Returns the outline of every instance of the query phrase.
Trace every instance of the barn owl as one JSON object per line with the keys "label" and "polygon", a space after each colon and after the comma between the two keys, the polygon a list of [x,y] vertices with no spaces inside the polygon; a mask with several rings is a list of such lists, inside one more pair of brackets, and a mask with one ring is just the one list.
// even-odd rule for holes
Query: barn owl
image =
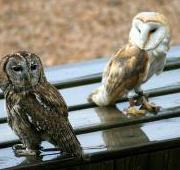
{"label": "barn owl", "polygon": [[99,106],[105,106],[114,104],[118,99],[125,96],[130,98],[129,99],[130,106],[127,112],[131,112],[135,114],[142,113],[140,110],[133,110],[134,106],[137,104],[136,101],[129,97],[130,91],[134,90],[141,98],[142,107],[149,111],[155,111],[159,110],[159,107],[151,103],[149,103],[147,97],[143,94],[143,90],[141,89],[141,85],[150,79],[154,74],[159,75],[162,71],[164,67],[166,60],[166,54],[169,48],[170,40],[170,31],[169,27],[168,22],[165,16],[159,13],[155,12],[142,12],[133,17],[132,27],[129,34],[129,42],[126,46],[122,48],[113,56],[111,58],[104,70],[102,78],[102,85],[94,91],[89,95],[88,100],[95,103]]}
{"label": "barn owl", "polygon": [[42,64],[39,57],[35,54],[24,51],[21,51],[16,53],[5,56],[1,61],[0,65],[1,67],[0,84],[5,96],[6,102],[6,106],[8,114],[8,123],[12,129],[20,139],[22,143],[14,146],[16,155],[21,156],[32,155],[36,155],[39,151],[42,140],[46,140],[58,147],[61,151],[81,158],[82,150],[80,144],[74,133],[73,129],[71,125],[68,120],[68,116],[67,107],[65,101],[56,88],[47,81],[44,73]]}

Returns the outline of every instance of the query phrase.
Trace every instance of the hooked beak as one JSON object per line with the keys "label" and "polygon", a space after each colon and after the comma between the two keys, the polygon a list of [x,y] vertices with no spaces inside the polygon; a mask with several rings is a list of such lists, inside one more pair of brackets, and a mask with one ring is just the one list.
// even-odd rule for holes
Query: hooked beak
{"label": "hooked beak", "polygon": [[146,45],[149,39],[150,34],[149,33],[149,27],[145,25],[144,25],[142,29],[141,30],[140,34],[139,47],[140,48],[145,50]]}
{"label": "hooked beak", "polygon": [[30,74],[26,73],[24,76],[25,84],[29,84],[31,82],[31,78]]}

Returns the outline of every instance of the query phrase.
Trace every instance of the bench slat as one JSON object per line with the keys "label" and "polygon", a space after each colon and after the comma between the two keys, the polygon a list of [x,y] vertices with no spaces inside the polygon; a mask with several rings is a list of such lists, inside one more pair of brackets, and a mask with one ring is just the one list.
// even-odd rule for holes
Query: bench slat
{"label": "bench slat", "polygon": [[[59,90],[65,99],[69,107],[72,106],[79,105],[87,103],[87,98],[89,94],[99,86],[102,84],[100,83],[96,83],[87,85],[81,86],[79,86],[71,88]],[[158,76],[155,76],[147,82],[142,86],[145,91],[155,88],[159,88],[167,86],[177,85],[180,84],[180,69],[176,69],[176,70],[167,71]],[[73,95],[73,94],[79,94],[74,96]]]}
{"label": "bench slat", "polygon": [[[87,85],[81,86],[79,86],[71,88],[59,90],[65,99],[69,107],[72,106],[84,104],[88,103],[87,102],[87,98],[89,94],[99,86],[102,85],[99,83],[96,83]],[[176,70],[167,71],[158,76],[155,76],[143,85],[142,88],[147,91],[148,90],[155,88],[160,88],[168,86],[176,85],[180,84],[180,69],[176,69]],[[79,95],[74,95],[73,97],[73,94],[77,94]]]}

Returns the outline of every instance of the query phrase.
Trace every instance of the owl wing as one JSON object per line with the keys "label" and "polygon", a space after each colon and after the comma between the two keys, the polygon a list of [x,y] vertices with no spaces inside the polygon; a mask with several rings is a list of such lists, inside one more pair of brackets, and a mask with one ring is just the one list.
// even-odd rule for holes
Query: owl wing
{"label": "owl wing", "polygon": [[44,83],[43,84],[43,85],[38,86],[36,90],[37,93],[35,93],[36,97],[36,98],[39,102],[45,104],[43,105],[49,106],[53,104],[54,109],[56,109],[56,112],[62,115],[66,118],[68,117],[68,109],[66,103],[58,90],[52,85],[48,82]]}
{"label": "owl wing", "polygon": [[[26,97],[26,100],[21,101],[21,105],[25,107],[21,107],[22,110],[26,108],[27,109],[22,112],[27,114],[26,115],[26,119],[28,119],[29,123],[30,124],[47,140],[53,144],[59,147],[62,152],[64,152],[72,154],[77,156],[81,156],[82,151],[78,139],[77,139],[72,127],[68,120],[67,107],[62,97],[60,95],[59,97],[59,92],[50,84],[48,82],[44,82],[43,84],[38,86],[36,90],[33,91],[35,92],[28,94],[30,95]],[[48,92],[47,94],[47,90],[48,88]]]}
{"label": "owl wing", "polygon": [[41,85],[39,85],[35,91],[28,97],[27,101],[23,101],[26,103],[27,110],[26,111],[28,119],[30,118],[29,122],[31,123],[33,127],[35,127],[39,132],[43,132],[46,140],[59,147],[61,151],[75,155],[79,157],[82,155],[82,150],[79,142],[70,123],[69,123],[67,111],[67,107],[64,100],[63,100],[62,96],[59,95],[59,93],[56,88],[53,87],[50,83],[46,82]]}
{"label": "owl wing", "polygon": [[127,46],[121,49],[111,58],[104,71],[103,75],[102,82],[106,90],[106,91],[112,98],[121,97],[128,91],[132,89],[139,84],[140,84],[146,75],[146,73],[148,70],[147,66],[148,64],[148,57],[147,53],[143,50],[131,45],[127,45]]}

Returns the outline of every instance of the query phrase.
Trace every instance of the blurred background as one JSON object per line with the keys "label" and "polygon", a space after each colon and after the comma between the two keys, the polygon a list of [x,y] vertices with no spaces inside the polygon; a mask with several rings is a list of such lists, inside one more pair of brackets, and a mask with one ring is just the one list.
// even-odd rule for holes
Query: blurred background
{"label": "blurred background", "polygon": [[0,0],[0,56],[2,57],[8,53],[18,50],[30,50],[40,55],[45,65],[48,66],[66,63],[72,63],[104,56],[109,56],[124,44],[127,43],[129,30],[131,26],[132,19],[138,12],[147,11],[157,11],[163,13],[169,19],[172,30],[172,45],[180,44],[180,0],[99,0],[27,0],[29,1],[21,0]]}

